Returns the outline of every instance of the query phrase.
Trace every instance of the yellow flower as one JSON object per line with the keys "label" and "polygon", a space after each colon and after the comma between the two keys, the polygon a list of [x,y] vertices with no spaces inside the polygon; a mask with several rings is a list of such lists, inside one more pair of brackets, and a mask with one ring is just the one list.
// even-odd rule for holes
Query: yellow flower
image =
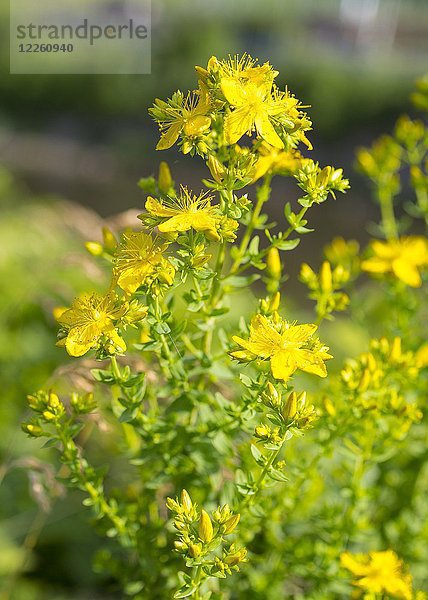
{"label": "yellow flower", "polygon": [[420,269],[428,265],[428,244],[426,239],[422,237],[413,236],[385,242],[377,241],[373,241],[371,246],[374,256],[362,262],[361,267],[367,272],[380,274],[392,272],[395,276],[406,284],[413,287],[421,287],[421,282]]}
{"label": "yellow flower", "polygon": [[415,366],[420,369],[425,368],[428,364],[428,343],[425,343],[418,349],[415,355]]}
{"label": "yellow flower", "polygon": [[290,110],[294,109],[298,102],[294,97],[279,92],[275,87],[272,91],[272,79],[268,78],[265,82],[258,77],[244,80],[234,77],[223,77],[221,81],[221,90],[227,101],[235,109],[226,116],[224,124],[224,130],[226,141],[229,145],[234,144],[247,132],[250,136],[255,128],[258,135],[271,145],[277,148],[283,148],[284,144],[276,132],[271,120],[280,115],[284,115]]}
{"label": "yellow flower", "polygon": [[161,221],[158,226],[158,230],[163,233],[178,232],[183,232],[192,228],[196,231],[205,233],[212,239],[217,241],[221,239],[221,229],[226,230],[236,228],[238,224],[234,220],[223,217],[219,211],[218,207],[211,205],[212,196],[202,193],[198,196],[194,195],[185,187],[181,187],[181,193],[176,197],[159,200],[149,196],[146,202],[145,207],[149,214],[156,217],[160,217]]}
{"label": "yellow flower", "polygon": [[179,91],[172,98],[168,103],[158,99],[156,99],[154,108],[148,110],[157,121],[162,135],[156,147],[157,150],[165,150],[171,147],[177,140],[182,132],[187,138],[196,138],[207,131],[210,127],[211,123],[211,119],[208,114],[210,110],[210,103],[208,91],[205,85],[201,83],[199,91],[189,92],[185,98]]}
{"label": "yellow flower", "polygon": [[59,316],[58,321],[61,326],[63,336],[56,345],[64,346],[69,354],[76,357],[84,355],[91,349],[99,346],[102,337],[105,347],[112,346],[114,351],[121,352],[126,351],[126,344],[116,330],[116,324],[126,315],[128,304],[124,303],[114,294],[103,295],[96,293],[89,294],[85,293],[74,300],[71,307]]}
{"label": "yellow flower", "polygon": [[231,356],[242,361],[250,361],[257,358],[270,359],[271,372],[276,379],[288,380],[297,369],[326,378],[327,373],[324,361],[333,357],[328,352],[328,347],[321,345],[317,338],[313,337],[318,325],[310,324],[295,325],[282,320],[277,314],[273,317],[267,317],[258,313],[251,321],[249,340],[245,340],[237,336],[232,337],[234,341],[245,350],[231,351]]}
{"label": "yellow flower", "polygon": [[175,274],[175,270],[171,263],[163,256],[168,244],[157,239],[148,234],[141,232],[133,232],[124,234],[115,259],[115,264],[113,272],[117,285],[129,294],[134,293],[142,284],[150,284],[157,279],[171,285],[174,279]]}
{"label": "yellow flower", "polygon": [[353,581],[353,584],[369,592],[376,594],[386,593],[398,598],[402,598],[406,600],[411,600],[412,596],[412,580],[411,575],[405,572],[403,563],[392,550],[378,552],[371,552],[367,554],[352,555],[350,552],[343,552],[340,558],[342,566],[355,575],[357,579]]}
{"label": "yellow flower", "polygon": [[258,65],[256,60],[246,53],[241,56],[237,55],[233,56],[229,56],[229,60],[220,61],[217,65],[210,60],[208,64],[208,72],[211,65],[218,70],[220,78],[229,77],[245,81],[250,81],[256,85],[268,82],[272,83],[279,73],[267,62],[262,65]]}
{"label": "yellow flower", "polygon": [[290,175],[297,171],[304,163],[308,159],[304,159],[299,151],[292,149],[288,151],[278,149],[264,142],[258,147],[259,157],[256,164],[255,173],[253,179],[253,183],[262,177],[268,172],[274,173],[281,173],[285,175]]}

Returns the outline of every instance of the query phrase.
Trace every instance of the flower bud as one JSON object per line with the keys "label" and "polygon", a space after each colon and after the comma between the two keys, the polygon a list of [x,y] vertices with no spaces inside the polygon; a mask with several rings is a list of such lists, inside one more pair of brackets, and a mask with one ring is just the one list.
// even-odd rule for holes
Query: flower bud
{"label": "flower bud", "polygon": [[106,227],[102,227],[103,240],[104,246],[106,250],[111,252],[115,250],[117,246],[117,241],[114,235],[111,230]]}
{"label": "flower bud", "polygon": [[174,544],[175,549],[179,552],[184,552],[188,549],[188,545],[185,543],[181,541],[175,541]]}
{"label": "flower bud", "polygon": [[166,508],[172,512],[178,512],[180,507],[179,506],[176,500],[172,499],[174,498],[167,497],[166,502]]}
{"label": "flower bud", "polygon": [[209,75],[209,72],[204,68],[200,66],[195,66],[195,69],[200,79],[205,83]]}
{"label": "flower bud", "polygon": [[223,533],[226,535],[231,534],[238,524],[240,519],[240,514],[237,514],[232,516],[224,523],[223,528]]}
{"label": "flower bud", "polygon": [[301,264],[300,276],[300,280],[304,283],[311,289],[317,289],[317,277],[315,273],[311,267],[306,263]]}
{"label": "flower bud", "polygon": [[216,73],[219,69],[219,62],[217,58],[218,57],[212,56],[211,57],[208,62],[207,66],[207,70],[211,73]]}
{"label": "flower bud", "polygon": [[61,402],[59,399],[59,398],[56,393],[52,392],[49,393],[49,398],[48,403],[49,407],[54,409],[59,407],[61,406]]}
{"label": "flower bud", "polygon": [[390,357],[391,362],[395,362],[399,360],[401,356],[402,352],[401,351],[401,338],[399,337],[395,337],[393,341],[391,346]]}
{"label": "flower bud", "polygon": [[102,244],[95,242],[93,242],[89,241],[85,243],[85,247],[88,252],[93,256],[100,256],[102,255],[104,250]]}
{"label": "flower bud", "polygon": [[64,306],[57,306],[53,309],[52,313],[55,320],[58,321],[62,315],[63,314],[68,310],[69,310],[69,308]]}
{"label": "flower bud", "polygon": [[358,389],[361,393],[367,390],[370,384],[371,378],[371,374],[369,370],[365,369],[358,385]]}
{"label": "flower bud", "polygon": [[333,417],[335,416],[337,412],[335,407],[331,400],[327,397],[325,398],[324,399],[324,407],[326,411],[329,415]]}
{"label": "flower bud", "polygon": [[192,143],[187,140],[186,140],[183,142],[182,149],[183,154],[189,154],[192,149]]}
{"label": "flower bud", "polygon": [[280,280],[282,268],[279,251],[276,247],[273,247],[268,250],[266,263],[267,267],[267,272],[270,277],[276,280]]}
{"label": "flower bud", "polygon": [[187,491],[184,488],[181,493],[181,505],[182,505],[186,512],[190,512],[192,508],[192,502],[190,496]]}
{"label": "flower bud", "polygon": [[271,430],[269,426],[264,424],[262,424],[255,427],[255,436],[263,440],[264,439],[268,438],[271,432]]}
{"label": "flower bud", "polygon": [[56,417],[55,414],[50,411],[47,411],[47,410],[42,413],[43,418],[47,421],[51,421],[55,420]]}
{"label": "flower bud", "polygon": [[295,416],[297,412],[297,396],[296,392],[292,391],[285,403],[282,413],[284,418],[287,420],[292,420]]}
{"label": "flower bud", "polygon": [[222,183],[225,173],[225,169],[221,162],[213,155],[211,153],[208,158],[207,165],[214,180],[218,183]]}
{"label": "flower bud", "polygon": [[158,181],[158,185],[159,189],[162,193],[167,194],[173,186],[173,182],[170,170],[168,165],[164,160],[160,164],[159,168]]}
{"label": "flower bud", "polygon": [[272,297],[269,306],[269,312],[271,313],[277,311],[280,305],[281,295],[279,291],[277,291]]}
{"label": "flower bud", "polygon": [[208,150],[208,148],[207,144],[203,141],[199,141],[197,145],[197,147],[200,153],[203,154],[207,154]]}
{"label": "flower bud", "polygon": [[377,365],[376,360],[372,353],[368,353],[367,356],[367,365],[370,372],[372,372],[376,370],[377,369]]}
{"label": "flower bud", "polygon": [[328,261],[324,261],[321,267],[320,274],[320,282],[321,288],[323,292],[328,293],[332,291],[332,273],[330,264]]}
{"label": "flower bud", "polygon": [[272,406],[276,407],[280,406],[281,402],[281,396],[275,387],[271,382],[268,382],[267,386],[267,390],[269,397],[269,401]]}
{"label": "flower bud", "polygon": [[201,544],[195,544],[191,543],[189,546],[189,554],[192,558],[196,558],[200,555],[202,551],[202,547]]}
{"label": "flower bud", "polygon": [[211,520],[207,512],[202,508],[199,524],[199,537],[203,542],[208,543],[212,540],[213,536],[213,528]]}
{"label": "flower bud", "polygon": [[227,556],[223,559],[225,563],[229,566],[234,566],[238,564],[244,560],[247,554],[247,550],[245,548],[241,548],[241,549]]}
{"label": "flower bud", "polygon": [[30,423],[23,423],[21,426],[23,431],[29,435],[33,437],[39,437],[44,434],[40,426]]}

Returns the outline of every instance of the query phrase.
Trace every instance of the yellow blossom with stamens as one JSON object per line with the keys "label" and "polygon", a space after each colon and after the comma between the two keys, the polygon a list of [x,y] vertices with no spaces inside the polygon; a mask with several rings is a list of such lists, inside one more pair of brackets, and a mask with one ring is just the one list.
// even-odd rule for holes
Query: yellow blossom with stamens
{"label": "yellow blossom with stamens", "polygon": [[159,200],[149,196],[146,202],[145,207],[149,215],[162,219],[158,225],[158,230],[163,233],[178,232],[183,232],[193,228],[195,231],[203,232],[212,239],[217,241],[221,239],[221,230],[231,228],[235,228],[239,225],[233,219],[228,219],[221,214],[218,207],[211,204],[212,197],[205,193],[200,193],[199,196],[193,194],[185,187],[181,187],[181,193],[176,197]]}
{"label": "yellow blossom with stamens", "polygon": [[182,132],[187,137],[196,138],[207,131],[210,127],[211,123],[211,117],[209,116],[210,106],[210,101],[208,91],[205,85],[201,83],[198,91],[191,92],[185,97],[178,93],[175,96],[176,102],[172,102],[168,103],[158,99],[155,102],[155,106],[149,111],[158,122],[161,133],[161,138],[156,146],[156,150],[165,150],[171,147],[177,140]]}
{"label": "yellow blossom with stamens", "polygon": [[85,293],[74,300],[71,307],[58,317],[58,321],[65,335],[56,345],[64,346],[69,354],[76,357],[86,354],[89,350],[98,346],[103,336],[107,345],[114,347],[116,351],[123,353],[126,349],[126,344],[116,330],[116,324],[126,315],[128,304],[122,301],[114,294],[103,295],[96,293],[89,294]]}
{"label": "yellow blossom with stamens", "polygon": [[405,571],[403,561],[391,550],[377,552],[371,552],[368,554],[358,554],[354,555],[348,552],[342,553],[340,559],[342,566],[356,576],[353,584],[372,594],[389,594],[395,598],[400,598],[406,600],[411,600],[413,596],[412,589],[412,578],[410,574]]}
{"label": "yellow blossom with stamens", "polygon": [[164,255],[168,245],[167,243],[142,232],[131,232],[123,234],[123,238],[115,257],[113,273],[117,285],[129,294],[134,293],[142,284],[150,284],[157,279],[169,285],[173,282],[175,274],[175,270],[173,266]]}
{"label": "yellow blossom with stamens", "polygon": [[420,287],[422,282],[420,274],[420,270],[428,266],[428,243],[425,238],[417,236],[410,236],[384,242],[376,240],[371,243],[372,257],[366,260],[361,263],[361,268],[370,273],[377,274],[392,273],[399,279],[411,287]]}
{"label": "yellow blossom with stamens", "polygon": [[259,157],[256,164],[255,171],[252,182],[253,183],[269,172],[273,174],[280,173],[284,175],[290,175],[296,172],[309,159],[305,159],[298,150],[293,149],[289,150],[281,150],[270,145],[263,141],[258,148]]}
{"label": "yellow blossom with stamens", "polygon": [[322,377],[326,377],[327,373],[324,361],[333,357],[328,353],[328,347],[322,345],[314,335],[318,326],[314,324],[305,324],[299,325],[291,324],[280,318],[277,314],[272,317],[257,314],[251,321],[249,339],[246,340],[234,335],[233,340],[244,349],[232,351],[231,356],[241,361],[249,361],[257,359],[269,359],[272,373],[275,378],[287,381],[297,369]]}
{"label": "yellow blossom with stamens", "polygon": [[[280,92],[275,87],[272,91],[272,78],[262,82],[258,78],[245,80],[232,77],[223,77],[221,81],[221,90],[228,103],[235,109],[225,117],[224,130],[226,142],[230,145],[236,143],[245,134],[251,134],[255,129],[259,136],[271,145],[277,148],[284,148],[283,142],[275,130],[271,120],[280,115],[286,115],[289,110],[295,109],[298,101],[288,94]],[[295,123],[291,122],[291,127]]]}
{"label": "yellow blossom with stamens", "polygon": [[257,65],[258,61],[246,53],[241,56],[237,55],[231,56],[226,60],[218,62],[217,65],[210,60],[208,64],[208,71],[210,71],[210,65],[215,66],[219,73],[220,79],[224,77],[230,77],[245,81],[250,81],[255,84],[262,84],[266,82],[271,82],[278,76],[279,72],[273,69],[269,62],[266,62],[262,65]]}

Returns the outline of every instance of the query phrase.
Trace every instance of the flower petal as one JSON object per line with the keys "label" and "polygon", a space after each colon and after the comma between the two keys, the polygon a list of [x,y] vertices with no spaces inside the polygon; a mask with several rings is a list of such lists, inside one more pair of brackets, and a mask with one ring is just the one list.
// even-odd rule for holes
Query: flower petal
{"label": "flower petal", "polygon": [[224,131],[226,142],[231,145],[236,143],[241,137],[252,129],[254,124],[254,119],[253,112],[248,107],[244,106],[233,111],[226,116],[224,124]]}
{"label": "flower petal", "polygon": [[293,358],[293,354],[285,350],[281,350],[277,352],[272,357],[270,362],[272,374],[274,378],[284,380],[282,381],[287,381],[296,370],[297,369],[297,365]]}
{"label": "flower petal", "polygon": [[170,148],[177,140],[182,129],[183,125],[181,119],[180,121],[173,123],[169,125],[167,130],[163,133],[156,147],[156,150],[165,150]]}
{"label": "flower petal", "polygon": [[177,215],[177,209],[167,207],[158,200],[150,196],[149,195],[145,203],[145,207],[148,212],[152,215],[160,217],[171,217]]}
{"label": "flower petal", "polygon": [[210,128],[211,122],[211,118],[207,116],[195,115],[188,119],[184,126],[184,131],[185,135],[190,136],[195,136],[199,135],[203,133]]}
{"label": "flower petal", "polygon": [[241,107],[246,105],[248,101],[248,97],[245,86],[240,83],[237,79],[231,78],[222,78],[220,86],[223,94],[228,102],[233,106],[237,107]]}
{"label": "flower petal", "polygon": [[404,259],[397,259],[392,262],[392,269],[395,275],[402,281],[408,285],[412,287],[420,287],[422,283],[420,275],[415,265],[408,261]]}
{"label": "flower petal", "polygon": [[283,148],[284,144],[276,132],[272,124],[271,123],[267,114],[264,110],[259,110],[255,118],[255,124],[258,132],[261,137],[267,142],[271,145],[277,148]]}

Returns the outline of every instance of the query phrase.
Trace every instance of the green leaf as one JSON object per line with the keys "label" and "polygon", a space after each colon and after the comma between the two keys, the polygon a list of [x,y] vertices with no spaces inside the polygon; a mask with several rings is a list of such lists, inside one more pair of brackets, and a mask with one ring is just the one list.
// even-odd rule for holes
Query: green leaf
{"label": "green leaf", "polygon": [[239,376],[240,379],[244,386],[245,385],[247,387],[252,387],[252,382],[251,378],[246,375],[241,373]]}
{"label": "green leaf", "polygon": [[281,482],[286,482],[289,480],[283,472],[277,469],[273,468],[271,468],[268,473],[268,476],[273,480]]}
{"label": "green leaf", "polygon": [[296,232],[302,234],[309,233],[314,231],[314,229],[308,228],[303,226],[299,226],[295,228],[295,230]]}
{"label": "green leaf", "polygon": [[256,462],[259,464],[259,462],[263,461],[263,456],[261,452],[258,447],[255,444],[251,444],[250,449],[253,456]]}
{"label": "green leaf", "polygon": [[55,438],[52,438],[48,440],[42,445],[42,448],[48,448],[53,446],[59,441]]}
{"label": "green leaf", "polygon": [[257,255],[259,252],[259,243],[260,239],[258,235],[256,235],[251,241],[248,247],[248,251],[250,255]]}
{"label": "green leaf", "polygon": [[139,179],[137,186],[147,193],[152,194],[156,194],[157,192],[157,186],[155,178],[152,176],[148,177]]}
{"label": "green leaf", "polygon": [[109,370],[96,369],[92,369],[91,372],[92,375],[96,381],[109,385],[114,384],[116,380],[115,379],[115,378]]}
{"label": "green leaf", "polygon": [[254,282],[261,278],[259,274],[255,274],[248,276],[234,276],[227,278],[227,284],[232,287],[242,288],[244,287],[248,287]]}
{"label": "green leaf", "polygon": [[166,334],[170,333],[171,330],[169,326],[166,322],[159,322],[155,324],[154,329],[158,334]]}
{"label": "green leaf", "polygon": [[124,589],[125,594],[131,596],[136,594],[143,590],[144,586],[144,582],[140,580],[141,581],[136,581],[127,583]]}
{"label": "green leaf", "polygon": [[290,240],[275,240],[274,245],[276,247],[281,250],[285,251],[289,251],[295,249],[299,244],[301,239],[297,238],[296,239]]}
{"label": "green leaf", "polygon": [[226,307],[222,307],[224,308],[217,308],[211,311],[211,316],[220,316],[224,314],[227,314],[230,310],[230,308]]}
{"label": "green leaf", "polygon": [[119,418],[119,422],[122,423],[126,423],[131,421],[134,420],[138,413],[139,407],[139,406],[130,407],[125,410],[121,415]]}
{"label": "green leaf", "polygon": [[189,597],[190,596],[197,590],[198,586],[194,585],[188,586],[186,585],[181,588],[174,594],[173,598],[177,598],[177,599]]}

